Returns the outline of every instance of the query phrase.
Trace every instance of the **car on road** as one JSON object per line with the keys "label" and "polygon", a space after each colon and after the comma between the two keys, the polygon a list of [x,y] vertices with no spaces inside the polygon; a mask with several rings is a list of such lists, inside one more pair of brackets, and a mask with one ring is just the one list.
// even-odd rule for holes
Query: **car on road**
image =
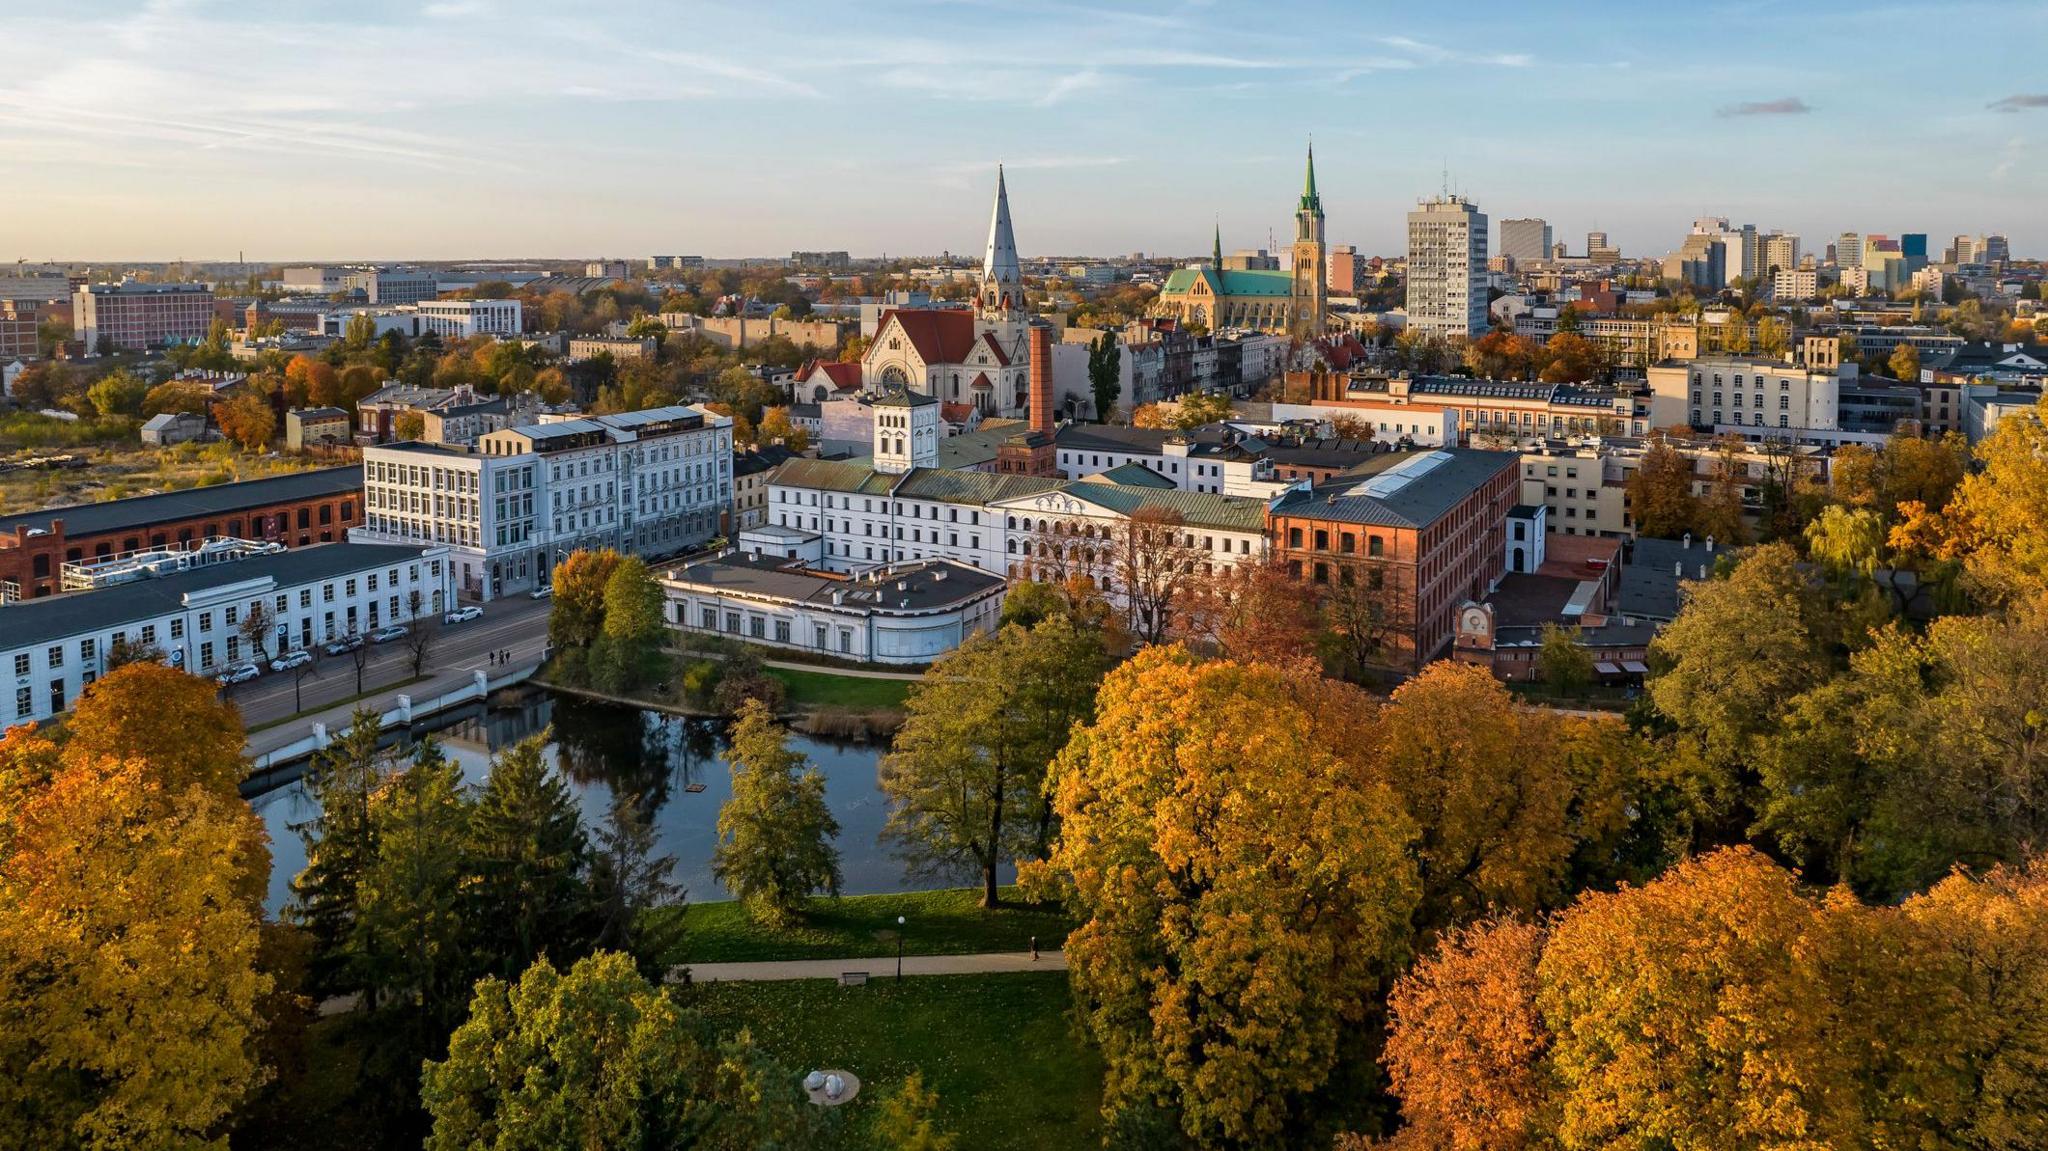
{"label": "car on road", "polygon": [[343,655],[361,648],[364,643],[363,636],[351,634],[333,641],[325,645],[324,650],[329,655]]}
{"label": "car on road", "polygon": [[252,663],[230,667],[216,677],[216,683],[224,687],[256,679],[261,675],[261,669]]}
{"label": "car on road", "polygon": [[409,633],[409,629],[403,625],[390,625],[371,632],[368,638],[372,644],[383,644],[395,641],[405,637]]}
{"label": "car on road", "polygon": [[481,617],[484,613],[480,606],[472,605],[467,605],[448,612],[444,617],[444,624],[457,624]]}
{"label": "car on road", "polygon": [[301,649],[288,652],[271,661],[271,667],[273,671],[287,671],[313,662],[314,657],[311,651]]}
{"label": "car on road", "polygon": [[552,588],[551,584],[544,584],[530,593],[530,598],[537,600],[551,597],[552,593]]}

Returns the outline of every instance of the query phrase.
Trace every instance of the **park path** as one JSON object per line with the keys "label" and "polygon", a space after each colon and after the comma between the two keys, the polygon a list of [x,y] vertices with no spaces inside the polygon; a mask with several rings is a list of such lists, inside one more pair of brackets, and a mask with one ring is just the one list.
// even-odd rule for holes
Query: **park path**
{"label": "park path", "polygon": [[[894,955],[859,958],[687,964],[692,982],[741,981],[777,981],[819,978],[836,980],[849,973],[865,973],[869,981],[880,981],[895,978],[897,959]],[[1066,970],[1066,962],[1062,950],[1044,949],[1035,960],[1030,952],[1004,952],[949,955],[908,955],[900,959],[904,976],[1003,973]],[[683,968],[675,968],[670,975],[670,982],[681,982]]]}

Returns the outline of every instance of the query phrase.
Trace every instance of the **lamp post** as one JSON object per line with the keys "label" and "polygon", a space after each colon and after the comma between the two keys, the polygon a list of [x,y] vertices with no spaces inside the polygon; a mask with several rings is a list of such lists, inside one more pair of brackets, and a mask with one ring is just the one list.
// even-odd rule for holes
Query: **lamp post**
{"label": "lamp post", "polygon": [[899,915],[897,919],[898,927],[897,940],[896,978],[899,983],[902,976],[902,965],[903,941],[907,920],[905,916]]}

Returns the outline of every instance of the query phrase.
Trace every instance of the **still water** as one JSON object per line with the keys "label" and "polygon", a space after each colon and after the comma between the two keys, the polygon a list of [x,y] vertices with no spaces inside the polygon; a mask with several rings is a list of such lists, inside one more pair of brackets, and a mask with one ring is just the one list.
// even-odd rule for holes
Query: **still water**
{"label": "still water", "polygon": [[[676,857],[675,877],[693,902],[729,898],[711,874],[718,810],[731,793],[729,769],[720,755],[725,746],[722,723],[591,702],[535,691],[518,703],[470,713],[433,734],[470,784],[480,786],[487,777],[492,752],[552,725],[548,755],[582,805],[586,828],[596,828],[616,793],[639,794],[652,802],[660,851]],[[807,756],[827,777],[827,801],[841,828],[837,840],[846,895],[886,893],[971,882],[971,877],[912,877],[878,840],[888,810],[877,781],[880,745],[840,744],[792,734],[789,746]],[[304,844],[296,829],[317,814],[317,805],[300,781],[292,779],[250,797],[269,832],[274,860],[267,905],[274,915],[287,901],[289,880],[304,866]]]}

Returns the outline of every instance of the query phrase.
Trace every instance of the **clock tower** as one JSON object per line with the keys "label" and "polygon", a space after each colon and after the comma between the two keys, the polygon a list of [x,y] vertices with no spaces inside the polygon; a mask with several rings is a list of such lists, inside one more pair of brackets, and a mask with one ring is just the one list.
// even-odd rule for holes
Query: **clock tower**
{"label": "clock tower", "polygon": [[1305,185],[1296,211],[1296,231],[1292,249],[1291,332],[1298,340],[1319,339],[1325,332],[1328,297],[1324,214],[1316,187],[1312,144],[1308,151]]}

